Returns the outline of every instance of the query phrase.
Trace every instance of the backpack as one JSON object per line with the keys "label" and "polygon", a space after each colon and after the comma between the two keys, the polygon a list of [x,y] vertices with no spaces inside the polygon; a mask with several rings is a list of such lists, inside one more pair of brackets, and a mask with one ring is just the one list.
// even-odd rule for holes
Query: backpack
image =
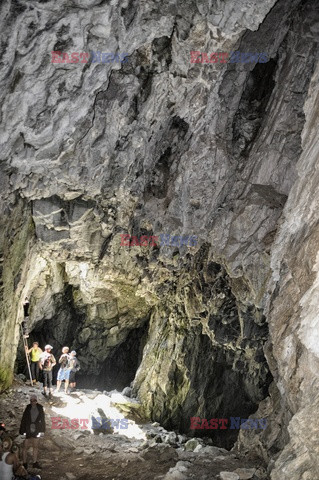
{"label": "backpack", "polygon": [[48,356],[43,357],[41,361],[41,365],[43,366],[43,369],[50,369],[51,367],[52,362],[51,361],[51,354]]}
{"label": "backpack", "polygon": [[66,369],[68,369],[70,362],[70,358],[68,354],[63,354],[67,356],[64,356],[61,362],[61,368],[65,370]]}
{"label": "backpack", "polygon": [[72,371],[74,372],[78,372],[80,369],[80,361],[79,363],[78,359],[73,359],[75,360],[72,366]]}

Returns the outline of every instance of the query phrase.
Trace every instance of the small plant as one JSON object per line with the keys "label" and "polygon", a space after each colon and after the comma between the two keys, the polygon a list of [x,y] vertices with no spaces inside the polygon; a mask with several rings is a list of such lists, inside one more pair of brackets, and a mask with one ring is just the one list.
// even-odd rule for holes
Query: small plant
{"label": "small plant", "polygon": [[12,383],[13,379],[13,374],[12,370],[8,367],[0,366],[0,393],[4,391],[10,387]]}

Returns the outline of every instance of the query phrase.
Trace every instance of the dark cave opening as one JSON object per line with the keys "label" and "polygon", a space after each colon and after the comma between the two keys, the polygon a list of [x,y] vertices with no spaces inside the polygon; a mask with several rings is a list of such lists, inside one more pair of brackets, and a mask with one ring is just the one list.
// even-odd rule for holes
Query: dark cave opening
{"label": "dark cave opening", "polygon": [[[29,348],[32,346],[33,342],[37,342],[43,351],[46,344],[50,344],[53,348],[52,353],[56,359],[57,364],[53,369],[53,384],[56,384],[56,378],[59,367],[58,360],[62,352],[63,346],[69,346],[70,351],[75,348],[75,344],[76,334],[84,319],[82,314],[75,310],[73,302],[73,289],[71,285],[67,285],[64,291],[54,296],[54,302],[56,306],[53,318],[44,318],[38,322],[29,332],[29,337],[27,341]],[[27,367],[22,338],[20,338],[17,353],[15,368],[16,373],[23,373],[29,380],[29,375]],[[31,311],[31,319],[32,317],[32,309]]]}
{"label": "dark cave opening", "polygon": [[[163,411],[159,407],[159,415],[152,419],[160,422],[162,426],[191,436],[211,438],[214,445],[230,449],[238,438],[239,429],[220,428],[190,429],[191,417],[199,417],[208,421],[212,419],[228,419],[228,428],[232,418],[246,419],[257,410],[259,402],[267,396],[271,377],[263,352],[263,344],[268,335],[267,323],[261,311],[254,306],[241,304],[233,294],[231,280],[222,266],[210,261],[205,267],[206,271],[198,284],[194,281],[194,289],[198,288],[207,298],[214,299],[219,308],[214,312],[206,308],[200,313],[207,318],[207,326],[214,335],[215,344],[208,335],[203,333],[200,327],[194,327],[185,338],[183,350],[192,354],[185,356],[185,364],[190,374],[190,389],[182,404],[173,412],[164,393],[158,390],[155,396],[168,406]],[[148,317],[145,318],[138,328],[128,330],[118,343],[112,347],[108,342],[110,325],[114,326],[119,322],[116,317],[109,321],[107,329],[102,313],[108,307],[108,303],[99,305],[94,319],[88,317],[84,309],[76,309],[74,305],[74,288],[68,284],[64,291],[54,296],[55,311],[52,318],[44,318],[35,325],[28,340],[29,346],[34,341],[38,341],[42,349],[47,342],[53,346],[53,354],[58,362],[62,347],[66,345],[76,350],[82,367],[77,376],[77,389],[95,389],[108,392],[115,389],[119,391],[131,385],[141,362],[148,331]],[[175,390],[182,389],[184,384],[184,374],[176,363],[172,379]],[[16,364],[18,373],[22,372],[28,377],[23,347],[21,339]],[[52,371],[55,385],[59,364]],[[204,267],[201,262],[195,266],[201,271]],[[247,355],[246,351],[253,352],[253,357]],[[83,335],[84,331],[89,331],[89,337]]]}
{"label": "dark cave opening", "polygon": [[[96,335],[104,340],[99,350],[109,350],[108,357],[104,361],[96,359],[94,349],[90,347],[90,341],[81,342],[81,333],[85,324],[86,312],[75,310],[73,299],[74,292],[72,286],[68,285],[63,292],[56,295],[54,301],[56,306],[53,318],[44,318],[36,324],[30,332],[27,341],[29,349],[34,341],[38,342],[42,351],[45,345],[49,344],[53,346],[52,352],[58,364],[53,368],[53,385],[55,385],[59,366],[58,362],[64,346],[68,346],[70,351],[76,350],[81,366],[76,378],[78,388],[105,390],[121,390],[132,382],[142,358],[143,349],[145,344],[148,325],[147,318],[142,326],[128,331],[126,338],[119,344],[111,348],[106,346],[108,338],[101,333],[105,330],[105,324],[102,328],[98,323],[92,329],[96,329]],[[24,350],[22,338],[20,338],[15,367],[16,374],[23,373],[29,380],[29,375]],[[42,381],[40,372],[40,382]]]}
{"label": "dark cave opening", "polygon": [[257,63],[248,76],[245,87],[240,100],[236,114],[234,116],[232,127],[233,134],[232,143],[232,153],[235,157],[240,155],[244,157],[248,156],[260,129],[265,115],[267,111],[267,106],[276,83],[274,79],[277,66],[277,60],[271,59],[266,63]]}
{"label": "dark cave opening", "polygon": [[[207,320],[207,333],[203,333],[201,325],[192,327],[184,340],[182,348],[185,356],[188,389],[182,405],[173,408],[168,404],[167,411],[159,409],[158,420],[166,429],[174,429],[189,436],[210,438],[215,446],[231,449],[236,441],[240,430],[233,427],[232,419],[240,418],[240,422],[256,412],[260,401],[267,397],[272,377],[262,348],[268,337],[268,325],[262,310],[254,305],[243,303],[235,295],[234,281],[230,278],[222,265],[213,262],[203,265],[205,255],[201,255],[196,267],[203,272],[198,283],[194,280],[193,285],[194,291],[200,291],[205,298],[210,299],[211,305],[202,304],[201,316]],[[174,385],[176,391],[183,390],[185,386],[185,371],[176,364],[174,371]],[[227,419],[227,428],[221,429],[221,421],[214,428],[210,423],[210,419]],[[200,418],[199,426],[204,428],[191,428],[191,420],[194,416]],[[156,392],[156,403],[167,403],[165,395]]]}
{"label": "dark cave opening", "polygon": [[[195,342],[193,337],[194,357],[191,361],[197,364],[196,372],[191,379],[191,389],[185,403],[183,416],[178,417],[178,430],[191,436],[200,437],[210,437],[215,446],[231,449],[236,441],[240,430],[233,427],[235,418],[246,419],[257,411],[259,402],[268,395],[268,389],[273,377],[269,371],[261,348],[257,348],[255,357],[260,365],[262,375],[253,377],[249,367],[249,362],[243,358],[236,359],[236,352],[222,346],[212,346],[209,337],[197,332]],[[205,429],[190,429],[192,416],[202,419],[193,425],[205,426]],[[212,428],[210,419],[218,419],[217,427]],[[227,419],[226,428],[220,428],[224,424],[219,419]],[[207,420],[209,426],[207,427],[203,419]]]}
{"label": "dark cave opening", "polygon": [[148,325],[146,322],[142,327],[131,330],[128,334],[126,338],[121,344],[116,346],[108,357],[103,363],[99,371],[96,375],[86,375],[80,371],[78,375],[78,386],[82,388],[96,388],[100,390],[110,390],[115,389],[120,391],[125,387],[129,386],[133,380],[142,358],[143,349],[146,342],[146,336]]}

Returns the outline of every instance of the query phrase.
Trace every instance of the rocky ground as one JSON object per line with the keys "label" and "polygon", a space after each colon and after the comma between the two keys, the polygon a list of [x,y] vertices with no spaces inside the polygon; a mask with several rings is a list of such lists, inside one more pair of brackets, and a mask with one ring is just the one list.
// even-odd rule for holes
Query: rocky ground
{"label": "rocky ground", "polygon": [[[212,479],[229,480],[245,479],[262,480],[269,478],[259,459],[239,454],[234,449],[230,452],[224,449],[212,446],[212,441],[194,438],[190,439],[183,435],[167,431],[157,423],[147,423],[132,420],[139,416],[137,402],[116,392],[106,392],[83,390],[67,395],[63,393],[55,394],[52,400],[48,401],[41,394],[41,388],[33,388],[17,379],[12,388],[0,396],[1,421],[5,421],[9,433],[17,444],[21,445],[23,439],[18,433],[19,426],[23,411],[29,400],[29,393],[38,394],[39,402],[45,407],[47,430],[41,442],[39,461],[43,470],[28,469],[30,473],[40,473],[43,480],[125,479],[156,480]],[[71,418],[89,418],[96,416],[124,419],[123,411],[128,419],[128,429],[121,429],[114,426],[113,432],[87,430],[83,429],[52,429],[51,417]]]}

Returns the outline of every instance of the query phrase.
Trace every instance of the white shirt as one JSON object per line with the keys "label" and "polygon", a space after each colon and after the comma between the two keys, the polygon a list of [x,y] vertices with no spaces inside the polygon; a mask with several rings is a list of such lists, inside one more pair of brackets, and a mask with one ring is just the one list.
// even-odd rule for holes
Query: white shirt
{"label": "white shirt", "polygon": [[8,456],[10,452],[5,452],[4,454],[3,452],[2,458],[0,462],[0,479],[3,480],[12,480],[13,476],[13,465],[10,465],[5,462],[6,457]]}

